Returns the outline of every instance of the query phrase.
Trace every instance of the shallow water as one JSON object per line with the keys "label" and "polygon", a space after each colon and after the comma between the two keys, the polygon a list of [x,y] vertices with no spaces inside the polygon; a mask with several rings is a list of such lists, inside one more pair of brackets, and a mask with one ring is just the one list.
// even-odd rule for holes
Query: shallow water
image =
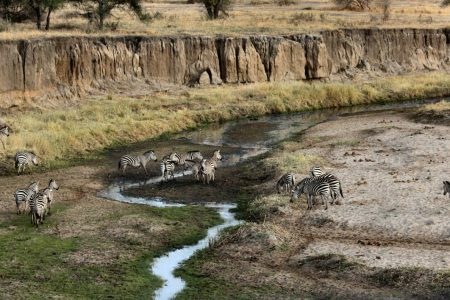
{"label": "shallow water", "polygon": [[[256,120],[239,120],[194,131],[181,133],[172,138],[180,142],[215,146],[219,147],[226,146],[236,150],[230,154],[224,155],[222,166],[232,166],[259,155],[270,151],[272,146],[310,127],[343,114],[352,113],[401,109],[417,107],[426,103],[434,102],[438,100],[429,100],[427,101],[415,101],[344,108],[292,114],[270,116],[262,117]],[[239,224],[230,210],[236,206],[234,204],[215,204],[213,198],[210,203],[203,205],[217,209],[224,222],[223,224],[209,228],[207,236],[194,245],[189,245],[177,250],[171,251],[155,260],[151,267],[151,271],[165,281],[164,286],[156,291],[155,299],[171,299],[185,287],[185,282],[180,278],[175,277],[173,273],[182,263],[194,255],[197,250],[205,249],[209,245],[209,241],[217,237],[222,229]],[[105,198],[128,203],[149,205],[162,208],[167,207],[182,206],[186,205],[175,201],[167,201],[158,197],[144,198],[127,196],[123,195],[123,191],[130,188],[157,184],[164,180],[159,176],[143,181],[136,181],[114,182],[99,195]],[[175,177],[183,176],[183,173],[176,173]],[[193,174],[188,170],[185,175]],[[230,203],[234,200],[230,199]]]}

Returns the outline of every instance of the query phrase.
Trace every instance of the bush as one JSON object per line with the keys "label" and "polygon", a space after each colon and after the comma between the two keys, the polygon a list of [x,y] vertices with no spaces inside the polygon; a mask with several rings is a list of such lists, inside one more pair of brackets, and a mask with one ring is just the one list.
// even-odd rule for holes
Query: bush
{"label": "bush", "polygon": [[202,1],[205,6],[208,16],[209,19],[215,19],[219,18],[220,14],[227,16],[228,16],[228,12],[231,6],[231,0],[202,0]]}

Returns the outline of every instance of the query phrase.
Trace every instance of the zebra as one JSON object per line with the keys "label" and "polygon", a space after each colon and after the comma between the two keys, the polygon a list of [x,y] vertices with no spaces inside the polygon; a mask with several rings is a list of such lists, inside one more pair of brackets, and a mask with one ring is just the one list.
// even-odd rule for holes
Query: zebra
{"label": "zebra", "polygon": [[310,177],[317,177],[325,174],[322,169],[318,166],[313,166],[310,170]]}
{"label": "zebra", "polygon": [[165,181],[168,181],[170,177],[173,179],[174,179],[175,162],[170,160],[163,160],[161,163],[161,171]]}
{"label": "zebra", "polygon": [[38,161],[37,157],[34,152],[17,152],[15,156],[15,168],[17,172],[18,176],[22,171],[22,173],[24,172],[26,167],[32,164],[37,166],[38,165]]}
{"label": "zebra", "polygon": [[307,197],[308,210],[311,210],[313,205],[313,197],[320,196],[322,200],[322,204],[325,204],[325,211],[328,207],[327,197],[330,197],[331,195],[330,185],[325,181],[319,180],[316,178],[311,178],[307,177],[300,181],[295,187],[292,192],[291,201],[292,202],[297,199],[301,194],[305,193]]}
{"label": "zebra", "polygon": [[142,167],[147,175],[149,175],[147,171],[146,166],[150,160],[157,161],[157,158],[153,150],[150,150],[138,156],[125,155],[121,157],[118,163],[118,169],[122,171],[122,174],[124,174],[127,167],[129,166],[134,168],[138,168]]}
{"label": "zebra", "polygon": [[443,187],[444,191],[443,195],[446,195],[448,192],[450,198],[450,182],[448,181],[443,181]]}
{"label": "zebra", "polygon": [[41,192],[46,195],[48,200],[47,208],[48,212],[49,215],[52,203],[54,203],[53,192],[55,190],[59,190],[59,186],[56,182],[55,180],[51,179],[49,182],[48,187]]}
{"label": "zebra", "polygon": [[286,173],[278,180],[276,186],[278,194],[280,194],[282,189],[284,192],[288,192],[292,190],[292,189],[295,185],[295,174],[293,173]]}
{"label": "zebra", "polygon": [[185,160],[185,170],[191,168],[193,176],[196,181],[200,181],[201,162],[192,160]]}
{"label": "zebra", "polygon": [[343,199],[344,197],[341,184],[341,183],[338,178],[335,175],[328,173],[315,177],[312,177],[320,181],[328,183],[330,187],[331,191],[332,202],[330,203],[334,204],[334,202],[337,198],[340,195]]}
{"label": "zebra", "polygon": [[172,153],[169,155],[169,159],[173,161],[177,164],[180,165],[184,165],[186,162],[186,160],[199,160],[199,161],[203,160],[203,156],[200,151],[194,150],[196,151],[190,151],[186,153],[181,154],[175,153],[177,152]]}
{"label": "zebra", "polygon": [[48,198],[48,193],[37,192],[32,198],[33,204],[31,214],[31,222],[37,227],[41,224],[42,224],[44,219],[47,212]]}
{"label": "zebra", "polygon": [[2,144],[4,150],[6,150],[4,142],[4,139],[10,135],[10,127],[7,125],[3,124],[0,128],[0,140]]}
{"label": "zebra", "polygon": [[14,194],[15,202],[16,202],[17,214],[21,214],[22,212],[20,208],[21,203],[25,202],[25,209],[22,211],[25,212],[29,203],[30,199],[34,196],[34,194],[38,193],[39,189],[39,183],[37,182],[32,182],[27,188],[23,189],[17,189]]}
{"label": "zebra", "polygon": [[209,159],[203,159],[201,162],[201,169],[200,169],[203,181],[203,183],[205,183],[209,184],[210,181],[215,181],[215,170],[217,167],[217,161],[222,159],[222,157],[220,153],[220,150],[215,150],[211,158]]}

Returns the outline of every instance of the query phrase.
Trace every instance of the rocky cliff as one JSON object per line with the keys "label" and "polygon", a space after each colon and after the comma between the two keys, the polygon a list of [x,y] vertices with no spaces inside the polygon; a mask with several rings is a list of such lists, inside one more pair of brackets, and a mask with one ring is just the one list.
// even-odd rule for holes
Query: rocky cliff
{"label": "rocky cliff", "polygon": [[64,37],[26,40],[0,41],[0,92],[4,98],[25,95],[37,96],[52,93],[68,97],[90,88],[101,86],[103,82],[126,82],[133,80],[189,85],[194,85],[199,82],[215,84],[226,83],[246,83],[268,81],[307,80],[327,78],[340,74],[349,75],[357,71],[399,73],[420,70],[447,70],[450,66],[450,30],[402,29],[353,29],[351,30],[325,31],[314,35],[301,34],[286,36],[255,36],[239,38],[215,37],[155,37],[141,36],[119,37]]}

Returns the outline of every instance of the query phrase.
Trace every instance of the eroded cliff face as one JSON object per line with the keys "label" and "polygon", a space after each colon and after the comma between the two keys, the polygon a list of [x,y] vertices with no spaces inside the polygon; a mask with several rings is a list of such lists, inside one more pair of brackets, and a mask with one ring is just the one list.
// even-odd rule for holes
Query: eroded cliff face
{"label": "eroded cliff face", "polygon": [[238,38],[215,37],[110,37],[106,38],[92,37],[62,37],[49,39],[6,41],[0,42],[0,92],[4,98],[26,95],[36,97],[51,93],[64,97],[70,97],[90,88],[102,86],[103,82],[126,82],[132,80],[188,85],[194,85],[200,82],[213,84],[230,83],[247,83],[269,81],[308,80],[328,78],[340,74],[346,75],[355,71],[370,72],[402,73],[420,70],[449,70],[450,49],[449,45],[450,31],[445,30],[385,29],[352,30],[327,31],[314,35],[303,34],[287,36],[257,36]]}

